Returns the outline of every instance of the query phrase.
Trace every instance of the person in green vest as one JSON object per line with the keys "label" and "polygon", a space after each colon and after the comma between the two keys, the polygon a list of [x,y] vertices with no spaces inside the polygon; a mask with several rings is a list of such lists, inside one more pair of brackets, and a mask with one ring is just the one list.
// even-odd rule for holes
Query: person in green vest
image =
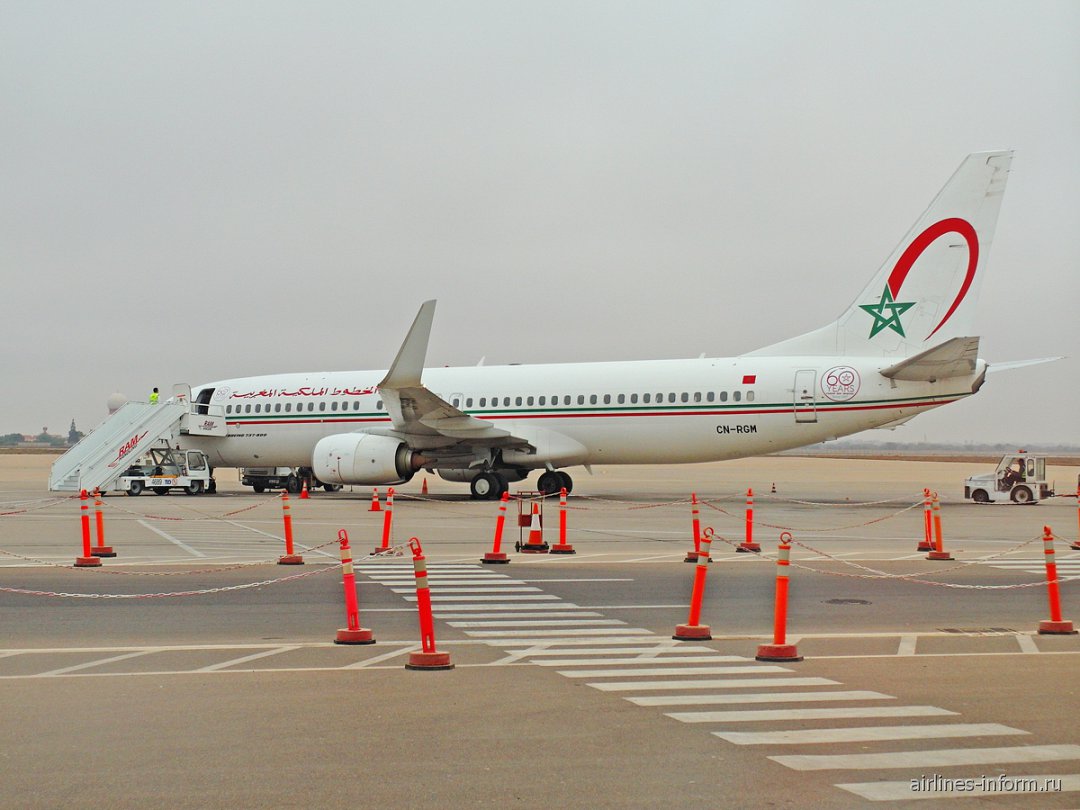
{"label": "person in green vest", "polygon": [[155,387],[150,395],[149,402],[152,406],[158,404],[159,400],[159,391],[157,387]]}

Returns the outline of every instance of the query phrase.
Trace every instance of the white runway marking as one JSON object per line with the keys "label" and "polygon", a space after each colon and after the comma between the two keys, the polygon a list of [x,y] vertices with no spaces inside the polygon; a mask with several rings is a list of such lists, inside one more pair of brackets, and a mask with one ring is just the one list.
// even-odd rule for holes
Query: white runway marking
{"label": "white runway marking", "polygon": [[782,721],[797,720],[886,717],[955,716],[956,712],[933,706],[921,705],[912,706],[877,706],[854,708],[847,707],[835,708],[742,710],[706,712],[677,712],[666,715],[682,722],[691,723],[753,722],[765,720],[778,720]]}
{"label": "white runway marking", "polygon": [[938,749],[918,751],[905,751],[868,754],[807,755],[769,756],[768,758],[794,770],[862,769],[931,768],[936,769],[960,765],[1017,763],[1080,759],[1080,745],[1040,745],[1011,747],[956,749]]}
{"label": "white runway marking", "polygon": [[627,677],[644,676],[655,677],[671,675],[679,676],[686,675],[725,675],[746,674],[764,671],[792,671],[789,669],[758,666],[748,663],[741,666],[734,666],[662,667],[640,670],[627,669],[607,670],[600,669],[586,670],[572,670],[560,671],[559,674],[569,678],[608,677]]}
{"label": "white runway marking", "polygon": [[207,555],[200,551],[195,549],[162,530],[143,520],[137,520],[139,524],[175,544],[195,557],[205,558]]}
{"label": "white runway marking", "polygon": [[[537,618],[583,618],[592,617],[599,618],[603,615],[597,612],[579,611],[566,611],[534,612],[524,611],[517,613],[508,612],[502,613],[485,612],[482,616],[486,619]],[[478,618],[477,614],[463,613],[446,613],[433,609],[433,616],[445,620],[460,619],[465,620]],[[446,609],[453,610],[457,608],[451,607]],[[613,622],[618,620],[609,620]]]}
{"label": "white runway marking", "polygon": [[[559,601],[557,596],[539,593],[514,595],[510,594],[474,595],[445,595],[441,593],[433,592],[431,596],[432,601],[460,601],[467,602],[490,601],[517,600],[529,601],[536,600]],[[415,601],[415,595],[405,595],[406,601]]]}
{"label": "white runway marking", "polygon": [[489,627],[532,627],[555,626],[602,626],[625,625],[621,620],[609,619],[552,619],[548,620],[472,621],[454,621],[448,622],[450,626],[463,629]]}
{"label": "white runway marking", "polygon": [[[697,653],[712,652],[712,648],[701,646],[667,646],[661,642],[648,644],[638,647],[586,648],[535,647],[525,651],[531,656],[562,655],[612,655],[635,654],[642,656],[653,656],[659,654]],[[578,663],[578,659],[566,659],[568,664]]]}
{"label": "white runway marking", "polygon": [[[522,602],[510,604],[462,604],[434,605],[433,610],[436,614],[441,611],[482,611],[503,610],[524,611],[535,610],[562,611],[569,609],[579,609],[579,606],[572,603],[562,602],[554,603],[550,602],[538,603]],[[588,608],[584,610],[594,611],[594,609]],[[597,612],[592,615],[602,615]]]}
{"label": "white runway marking", "polygon": [[641,635],[649,632],[641,628],[613,628],[611,629],[584,629],[550,630],[494,631],[474,631],[469,634],[476,637],[497,637],[509,639],[528,637],[541,637],[550,636],[554,637],[577,636],[605,636],[628,635]]}
{"label": "white runway marking", "polygon": [[713,735],[737,745],[804,744],[816,744],[846,742],[861,742],[992,736],[1025,735],[1029,732],[998,724],[988,723],[984,724],[956,724],[858,727],[807,729],[759,732],[739,732],[713,731]]}
{"label": "white runway marking", "polygon": [[232,666],[298,649],[298,646],[284,646],[256,653],[215,664],[195,670],[197,672],[211,672],[221,670]]}
{"label": "white runway marking", "polygon": [[725,656],[721,655],[707,656],[690,656],[680,657],[654,654],[632,658],[625,658],[605,659],[601,658],[540,660],[533,663],[541,666],[612,665],[639,665],[667,663],[687,664],[696,663],[743,662],[749,663],[753,660],[738,656]]}
{"label": "white runway marking", "polygon": [[915,655],[916,648],[918,637],[914,635],[903,635],[900,638],[897,654],[899,656],[911,656]]}
{"label": "white runway marking", "polygon": [[[1016,796],[1024,794],[1047,792],[1045,786],[1052,784],[1051,780],[1060,780],[1062,791],[1080,791],[1080,774],[1059,775],[1049,774],[1006,777],[1012,786],[1007,794],[999,785],[997,777],[987,777],[988,784],[992,786],[962,791],[927,790],[916,792],[912,790],[912,780],[881,782],[836,784],[835,787],[841,788],[871,801],[894,801],[918,799],[932,799],[989,796]],[[1015,786],[1018,779],[1026,780],[1029,785],[1039,786],[1034,788],[1026,786],[1023,790]]]}
{"label": "white runway marking", "polygon": [[[433,597],[437,594],[477,594],[520,593],[539,593],[541,589],[531,586],[509,587],[441,587],[431,587]],[[415,588],[401,588],[395,587],[390,590],[398,594],[415,593]]]}
{"label": "white runway marking", "polygon": [[[782,678],[760,677],[762,678],[744,678],[683,680],[610,682],[591,682],[586,685],[601,691],[612,692],[708,689],[718,689],[752,687],[775,687],[841,685],[837,682],[826,678],[808,677]],[[777,672],[789,672],[790,670],[781,667],[767,668],[763,667],[759,672],[765,669]]]}
{"label": "white runway marking", "polygon": [[1017,642],[1022,652],[1030,654],[1037,654],[1041,652],[1036,645],[1033,638],[1029,635],[1019,634],[1016,637]]}
{"label": "white runway marking", "polygon": [[38,674],[36,677],[45,677],[61,675],[91,668],[114,662],[142,656],[154,651],[155,650],[143,650],[123,654],[67,667],[53,670]]}
{"label": "white runway marking", "polygon": [[716,695],[673,695],[634,697],[628,697],[624,699],[641,706],[712,705],[732,705],[764,703],[813,702],[874,700],[896,700],[894,696],[871,691],[855,690],[824,692],[819,691],[752,693],[739,693]]}

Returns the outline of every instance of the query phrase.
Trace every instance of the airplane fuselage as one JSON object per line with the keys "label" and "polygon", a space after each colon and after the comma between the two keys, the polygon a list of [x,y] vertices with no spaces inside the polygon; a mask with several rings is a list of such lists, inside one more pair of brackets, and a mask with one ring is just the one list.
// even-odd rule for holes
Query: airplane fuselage
{"label": "airplane fuselage", "polygon": [[[693,463],[745,457],[803,446],[893,423],[970,395],[985,366],[982,362],[971,377],[955,377],[937,382],[892,381],[878,373],[889,364],[880,358],[826,357],[739,357],[680,360],[435,368],[424,370],[425,386],[466,413],[521,436],[557,434],[584,449],[557,457],[553,466],[585,464]],[[376,388],[386,371],[371,371],[282,374],[227,380],[198,387],[193,395],[212,387],[212,403],[225,406],[226,438],[190,438],[189,444],[208,453],[218,466],[309,466],[315,444],[324,437],[358,431],[390,431],[393,425]],[[519,461],[517,467],[538,468],[549,462],[541,448],[534,461]]]}

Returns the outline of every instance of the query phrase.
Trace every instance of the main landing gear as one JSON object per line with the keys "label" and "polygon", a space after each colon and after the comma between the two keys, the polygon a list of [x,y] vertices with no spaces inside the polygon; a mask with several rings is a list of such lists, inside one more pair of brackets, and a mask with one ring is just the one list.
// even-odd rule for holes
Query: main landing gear
{"label": "main landing gear", "polygon": [[506,480],[494,472],[483,472],[474,477],[470,484],[471,495],[473,499],[499,500],[503,493],[507,492],[509,486]]}
{"label": "main landing gear", "polygon": [[547,471],[542,474],[538,480],[537,486],[539,491],[545,495],[559,494],[560,490],[564,487],[568,495],[572,491],[573,485],[573,481],[570,475],[563,471]]}

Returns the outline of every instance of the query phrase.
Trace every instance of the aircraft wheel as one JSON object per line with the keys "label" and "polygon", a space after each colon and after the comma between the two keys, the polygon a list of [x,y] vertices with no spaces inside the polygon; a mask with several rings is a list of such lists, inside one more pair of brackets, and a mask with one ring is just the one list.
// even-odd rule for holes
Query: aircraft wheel
{"label": "aircraft wheel", "polygon": [[141,481],[132,481],[129,486],[128,493],[129,496],[138,496],[142,493],[144,486]]}
{"label": "aircraft wheel", "polygon": [[265,491],[265,487],[261,484],[256,484],[252,486],[253,492],[260,494]]}
{"label": "aircraft wheel", "polygon": [[470,484],[471,495],[473,499],[484,500],[484,499],[491,500],[501,497],[501,488],[506,486],[502,479],[493,473],[486,472],[479,474],[473,478]]}
{"label": "aircraft wheel", "polygon": [[974,502],[982,504],[984,503],[988,503],[990,499],[988,494],[985,490],[977,489],[972,494],[972,498]]}
{"label": "aircraft wheel", "polygon": [[537,490],[546,496],[558,494],[563,485],[562,479],[557,471],[545,471],[539,478],[537,482]]}
{"label": "aircraft wheel", "polygon": [[1011,494],[1011,500],[1017,504],[1027,504],[1032,502],[1033,498],[1031,490],[1024,486],[1020,486],[1015,488]]}
{"label": "aircraft wheel", "polygon": [[322,486],[325,492],[335,492],[339,491],[343,488],[342,485],[323,483]]}
{"label": "aircraft wheel", "polygon": [[573,487],[573,479],[569,474],[563,471],[558,471],[558,475],[562,481],[562,487],[565,488],[567,495],[571,494]]}
{"label": "aircraft wheel", "polygon": [[302,483],[301,479],[294,475],[289,475],[286,482],[285,488],[291,495],[299,494],[302,490]]}

